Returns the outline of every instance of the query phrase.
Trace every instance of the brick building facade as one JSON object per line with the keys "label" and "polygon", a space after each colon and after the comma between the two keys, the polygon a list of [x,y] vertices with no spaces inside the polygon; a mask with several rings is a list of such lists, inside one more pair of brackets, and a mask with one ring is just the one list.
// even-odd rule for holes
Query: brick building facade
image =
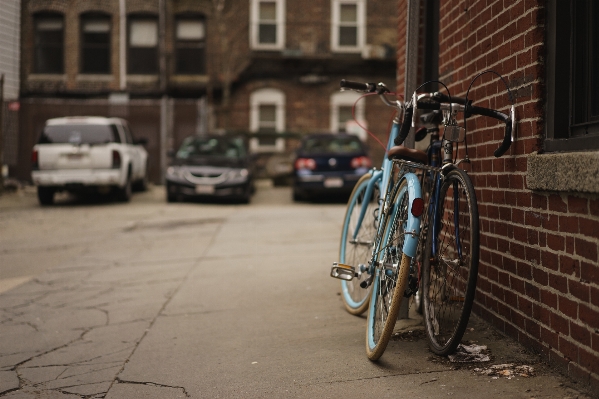
{"label": "brick building facade", "polygon": [[[481,250],[478,285],[474,311],[505,333],[541,354],[553,364],[560,366],[573,377],[599,390],[599,137],[596,119],[598,102],[594,95],[599,87],[596,78],[597,44],[592,37],[591,20],[596,24],[599,5],[592,1],[561,2],[557,0],[473,1],[466,2],[454,0],[425,2],[409,0],[399,2],[399,15],[406,15],[409,7],[436,6],[437,18],[427,19],[423,9],[419,34],[438,30],[438,78],[446,84],[453,95],[464,96],[475,75],[486,70],[494,70],[505,78],[515,98],[518,123],[516,140],[503,158],[494,158],[493,153],[503,138],[503,127],[492,120],[477,116],[468,120],[468,151],[473,163],[465,166],[475,185],[479,208],[481,232]],[[474,99],[474,104],[507,112],[510,104],[504,84],[494,75],[486,74],[475,81],[468,97]],[[398,60],[398,92],[405,90],[404,53],[400,49]],[[406,48],[406,17],[399,20],[399,49]],[[432,62],[421,50],[420,59],[424,62]],[[423,76],[421,65],[420,80],[437,76]]]}
{"label": "brick building facade", "polygon": [[[134,135],[148,139],[151,179],[159,183],[166,165],[168,149],[176,147],[186,135],[207,131],[234,131],[259,133],[251,139],[253,151],[266,155],[289,152],[294,145],[287,137],[311,132],[344,130],[348,114],[358,95],[338,92],[341,78],[372,82],[384,81],[392,88],[395,84],[396,4],[381,0],[312,0],[305,2],[272,0],[22,0],[21,120],[17,162],[10,167],[11,174],[22,180],[30,180],[29,154],[46,118],[80,113],[118,116],[128,118]],[[384,139],[391,115],[369,98],[361,101],[358,110],[371,130]],[[366,136],[375,157],[380,159],[384,152],[372,139]]]}

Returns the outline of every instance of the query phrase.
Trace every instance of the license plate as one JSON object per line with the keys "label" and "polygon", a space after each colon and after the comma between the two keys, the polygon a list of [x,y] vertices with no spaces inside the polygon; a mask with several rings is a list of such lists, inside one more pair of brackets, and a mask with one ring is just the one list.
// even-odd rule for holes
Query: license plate
{"label": "license plate", "polygon": [[67,159],[75,161],[77,161],[82,159],[82,154],[67,154]]}
{"label": "license plate", "polygon": [[340,178],[328,178],[324,180],[324,187],[329,188],[338,188],[343,186],[343,180]]}
{"label": "license plate", "polygon": [[210,185],[197,185],[195,188],[196,195],[197,194],[202,194],[207,195],[214,194],[215,190],[214,186]]}

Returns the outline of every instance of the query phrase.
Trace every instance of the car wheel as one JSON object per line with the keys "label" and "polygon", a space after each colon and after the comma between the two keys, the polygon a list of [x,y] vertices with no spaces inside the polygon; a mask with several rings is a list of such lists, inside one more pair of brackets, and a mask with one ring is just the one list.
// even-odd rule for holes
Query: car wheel
{"label": "car wheel", "polygon": [[132,194],[132,184],[130,178],[127,178],[126,182],[124,186],[125,187],[119,188],[117,190],[117,199],[122,202],[129,202],[131,198]]}
{"label": "car wheel", "polygon": [[52,205],[54,202],[54,195],[55,191],[53,188],[47,187],[38,186],[37,188],[37,192],[39,203],[42,205]]}

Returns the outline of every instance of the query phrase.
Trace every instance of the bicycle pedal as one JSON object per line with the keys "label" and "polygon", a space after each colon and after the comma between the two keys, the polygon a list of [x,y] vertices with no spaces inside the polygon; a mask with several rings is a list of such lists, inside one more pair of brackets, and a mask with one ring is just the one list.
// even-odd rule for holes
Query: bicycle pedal
{"label": "bicycle pedal", "polygon": [[330,276],[336,278],[347,281],[351,281],[356,275],[355,269],[353,266],[342,264],[334,261],[331,271]]}

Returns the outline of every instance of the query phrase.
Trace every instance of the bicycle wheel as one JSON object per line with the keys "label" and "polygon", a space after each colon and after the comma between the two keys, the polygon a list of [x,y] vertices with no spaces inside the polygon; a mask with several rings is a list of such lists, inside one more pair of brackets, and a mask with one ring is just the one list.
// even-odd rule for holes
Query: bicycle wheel
{"label": "bicycle wheel", "polygon": [[367,325],[366,348],[368,358],[374,361],[379,359],[385,350],[394,328],[404,294],[409,272],[411,258],[402,254],[405,224],[408,217],[408,201],[407,184],[404,179],[392,197],[394,207],[385,217],[385,227],[381,231],[382,245],[378,246],[376,257],[378,261],[373,280]]}
{"label": "bicycle wheel", "polygon": [[433,234],[433,225],[429,227],[423,262],[423,291],[425,327],[432,352],[444,356],[453,353],[460,342],[467,325],[475,295],[479,257],[479,220],[476,197],[471,180],[463,170],[455,169],[447,175],[440,188],[437,214],[438,218],[436,232]]}
{"label": "bicycle wheel", "polygon": [[[349,313],[356,315],[362,314],[368,307],[368,300],[370,296],[370,289],[361,288],[359,284],[368,277],[367,273],[360,273],[360,265],[366,267],[370,261],[373,240],[376,234],[378,215],[378,184],[369,199],[365,197],[367,187],[372,178],[371,174],[365,174],[356,184],[348,202],[340,243],[340,263],[354,266],[359,273],[359,276],[350,281],[341,280],[342,296],[346,308]],[[362,207],[366,207],[366,211],[358,233],[355,239],[353,238],[357,227],[357,223]]]}

